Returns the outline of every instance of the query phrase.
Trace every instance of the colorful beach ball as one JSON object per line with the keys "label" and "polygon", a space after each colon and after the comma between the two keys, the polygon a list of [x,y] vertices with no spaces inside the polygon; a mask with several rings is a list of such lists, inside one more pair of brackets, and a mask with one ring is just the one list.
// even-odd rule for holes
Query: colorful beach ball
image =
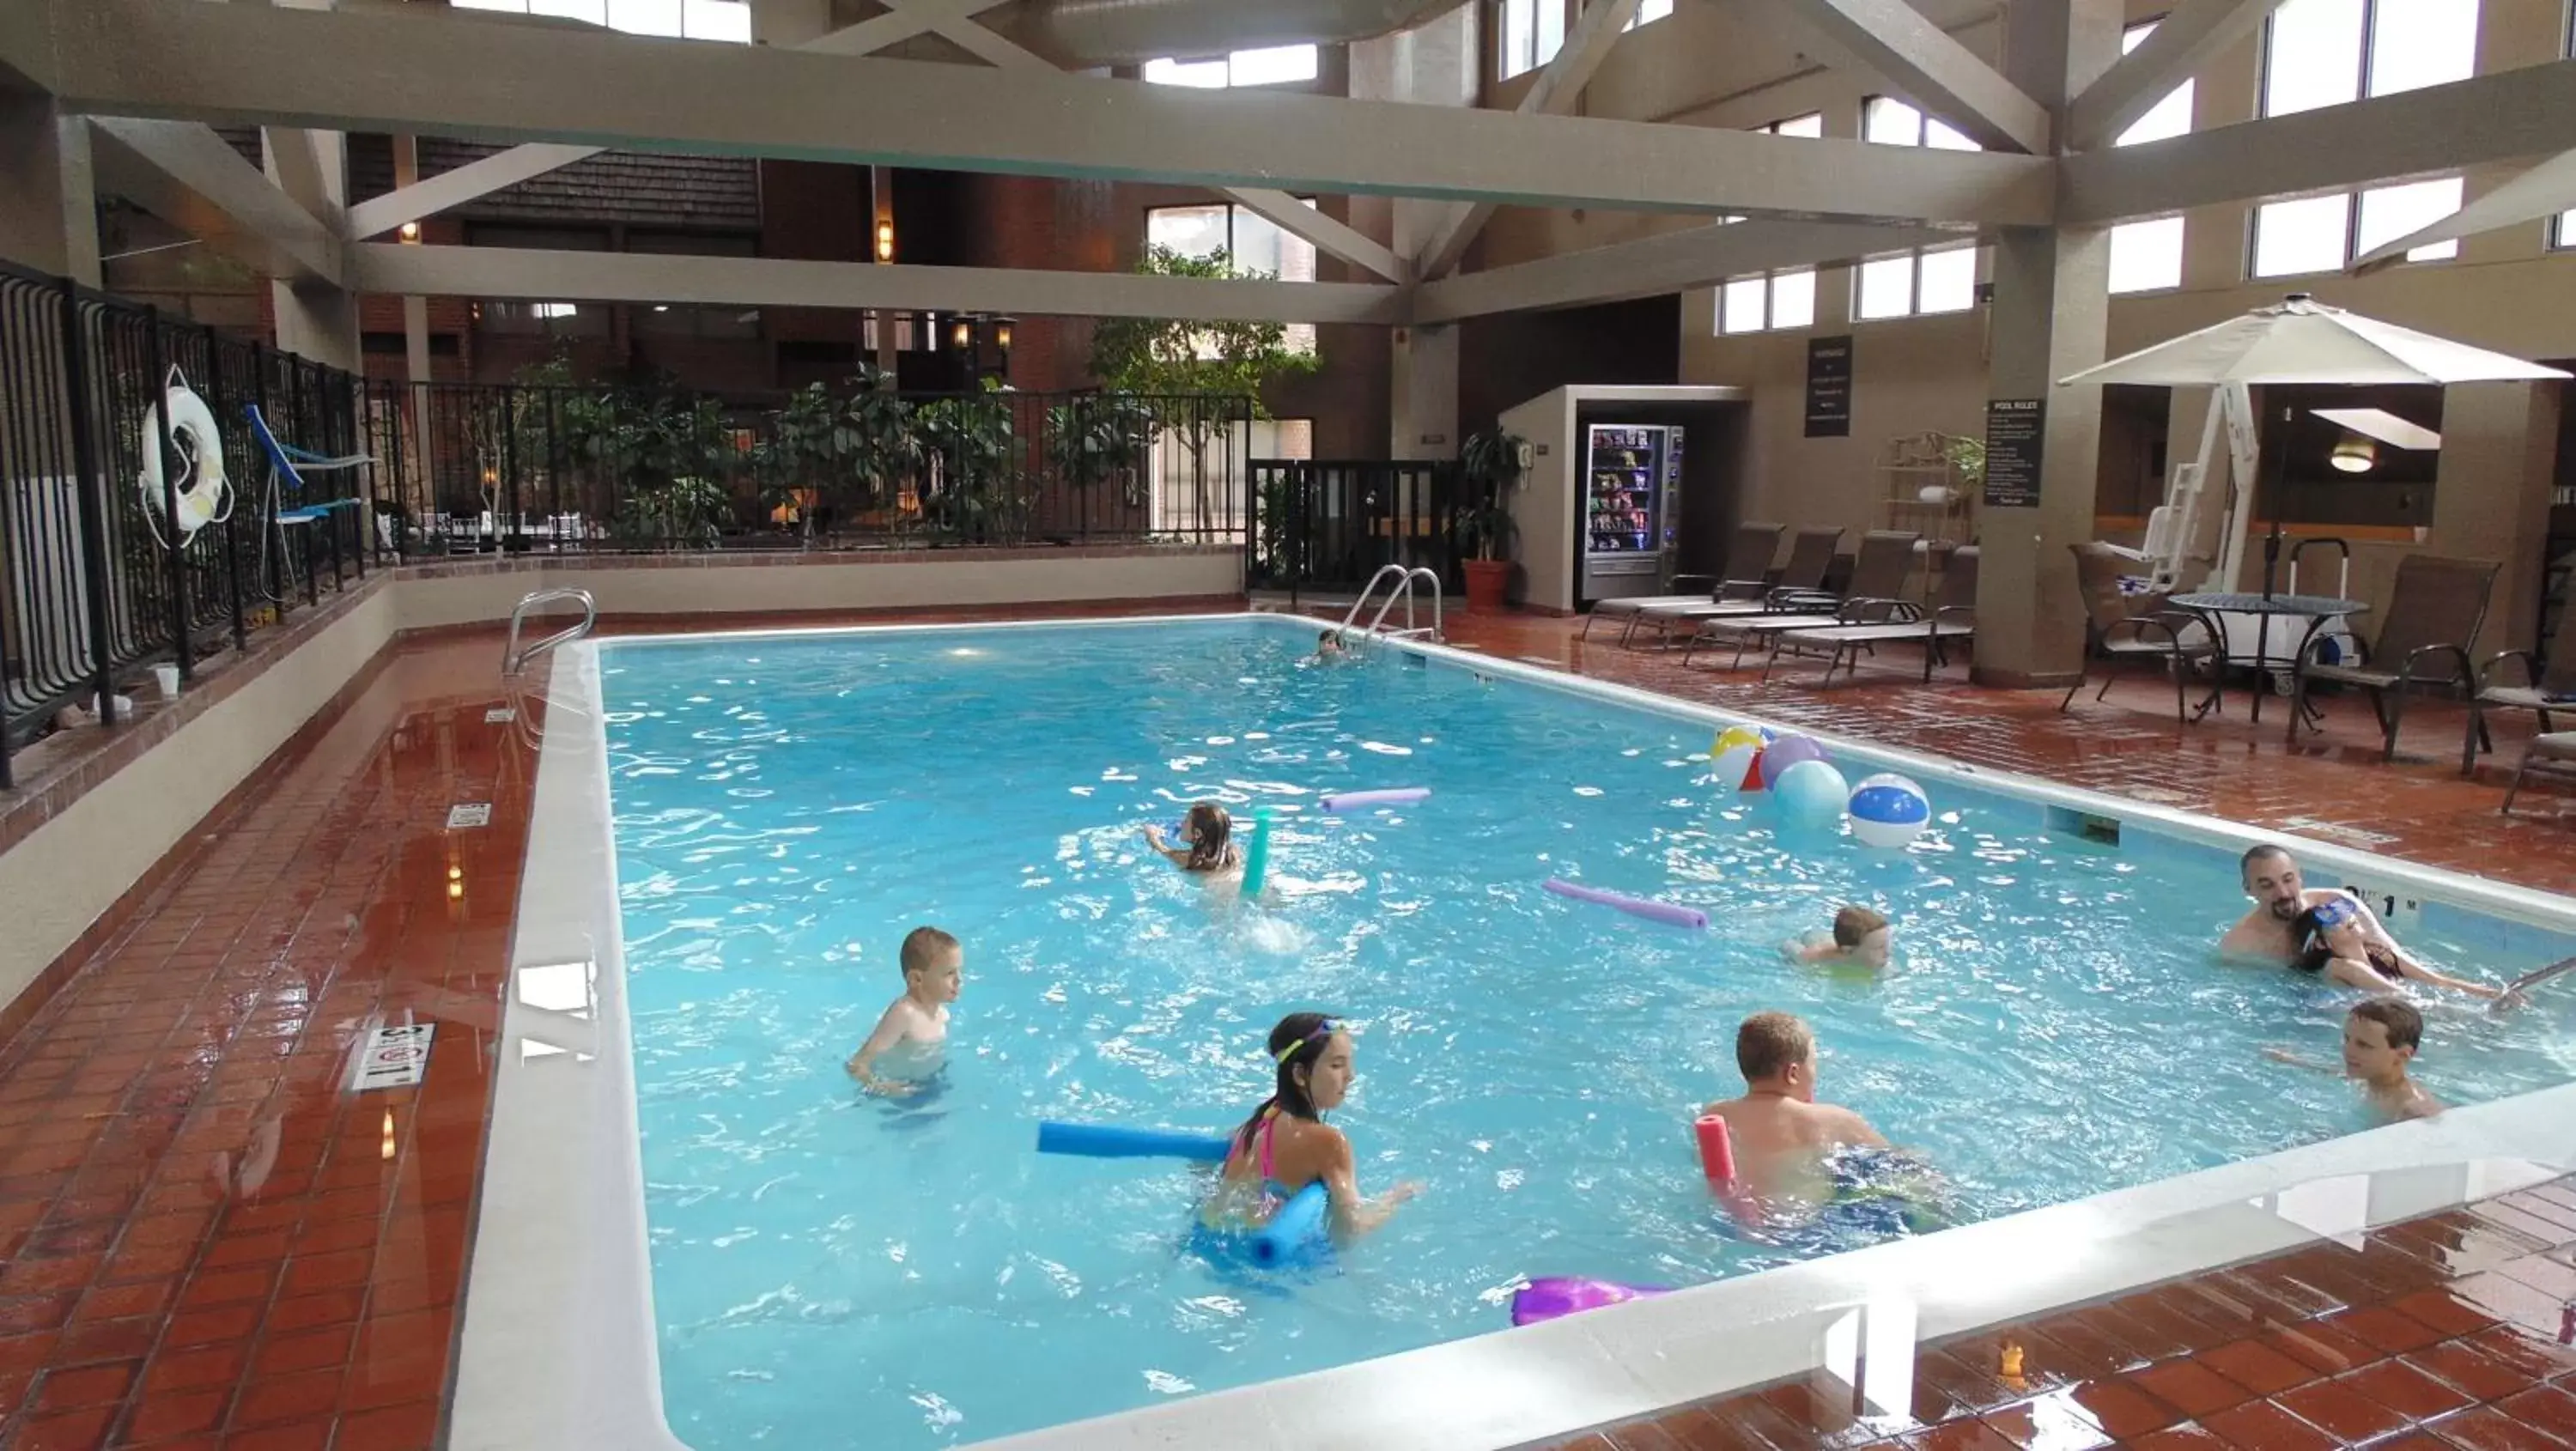
{"label": "colorful beach ball", "polygon": [[1851,793],[1847,805],[1854,835],[1867,845],[1884,848],[1904,848],[1929,825],[1931,812],[1927,794],[1914,782],[1897,773],[1879,773],[1863,779]]}
{"label": "colorful beach ball", "polygon": [[1841,773],[1824,760],[1808,759],[1794,762],[1779,774],[1771,787],[1785,819],[1801,827],[1820,828],[1829,827],[1840,819],[1851,790]]}
{"label": "colorful beach ball", "polygon": [[1739,789],[1752,775],[1757,761],[1766,742],[1764,737],[1755,727],[1731,726],[1717,735],[1712,744],[1710,753],[1717,782],[1728,791]]}
{"label": "colorful beach ball", "polygon": [[1822,762],[1828,759],[1823,749],[1811,739],[1797,735],[1783,735],[1763,749],[1760,759],[1760,778],[1766,787],[1776,790],[1780,781],[1790,767],[1802,762]]}

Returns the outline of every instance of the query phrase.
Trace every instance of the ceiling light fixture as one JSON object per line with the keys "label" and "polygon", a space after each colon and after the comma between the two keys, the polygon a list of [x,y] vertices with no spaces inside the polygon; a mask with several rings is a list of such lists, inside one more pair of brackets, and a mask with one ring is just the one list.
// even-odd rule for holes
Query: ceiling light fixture
{"label": "ceiling light fixture", "polygon": [[407,244],[418,244],[422,237],[421,225],[416,221],[404,222],[399,229],[400,240]]}
{"label": "ceiling light fixture", "polygon": [[891,262],[894,256],[895,240],[894,224],[890,218],[882,218],[877,221],[875,231],[875,247],[877,260],[881,263]]}
{"label": "ceiling light fixture", "polygon": [[2375,446],[2370,439],[2348,432],[2333,448],[2329,461],[2332,467],[2341,472],[2356,474],[2368,472],[2375,464]]}

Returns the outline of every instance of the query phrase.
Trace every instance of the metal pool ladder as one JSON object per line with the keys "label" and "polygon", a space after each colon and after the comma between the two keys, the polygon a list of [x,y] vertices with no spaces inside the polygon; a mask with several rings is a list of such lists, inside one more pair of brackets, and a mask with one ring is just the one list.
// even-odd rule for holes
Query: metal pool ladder
{"label": "metal pool ladder", "polygon": [[[1393,580],[1361,635],[1365,638],[1426,637],[1435,642],[1442,640],[1442,588],[1438,573],[1424,567],[1411,567],[1390,563],[1375,573],[1350,608],[1336,633],[1348,637],[1354,620],[1378,590],[1381,583]],[[1433,607],[1433,622],[1428,629],[1417,626],[1415,611],[1416,580],[1429,582]],[[1387,614],[1400,598],[1406,606],[1405,629],[1388,631],[1382,627]]]}
{"label": "metal pool ladder", "polygon": [[[505,678],[517,676],[530,661],[560,645],[590,635],[596,624],[597,608],[591,593],[581,588],[563,587],[533,592],[523,597],[512,610],[502,669]],[[565,600],[576,601],[583,611],[581,620],[522,648],[520,641],[525,618],[534,607]]]}

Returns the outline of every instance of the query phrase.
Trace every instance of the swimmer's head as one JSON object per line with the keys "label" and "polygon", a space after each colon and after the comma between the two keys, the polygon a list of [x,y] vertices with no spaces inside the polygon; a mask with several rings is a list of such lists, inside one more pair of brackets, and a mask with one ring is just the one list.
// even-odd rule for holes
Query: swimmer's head
{"label": "swimmer's head", "polygon": [[2304,908],[2303,883],[2298,867],[2285,848],[2267,843],[2248,850],[2241,859],[2241,879],[2245,892],[2266,908],[2274,918],[2284,922],[2293,921]]}
{"label": "swimmer's head", "polygon": [[907,989],[942,1003],[956,1001],[962,982],[963,948],[953,935],[937,927],[923,926],[907,935],[900,950],[900,962]]}
{"label": "swimmer's head", "polygon": [[1338,655],[1343,653],[1343,647],[1337,631],[1327,630],[1320,633],[1317,647],[1319,655]]}
{"label": "swimmer's head", "polygon": [[1773,1088],[1812,1103],[1815,1091],[1815,1041],[1811,1030],[1799,1017],[1783,1012],[1769,1011],[1750,1015],[1738,1028],[1736,1051],[1739,1070],[1749,1086]]}
{"label": "swimmer's head", "polygon": [[1273,1107],[1286,1114],[1314,1122],[1343,1102],[1354,1079],[1352,1038],[1340,1021],[1323,1013],[1293,1013],[1281,1019],[1268,1036],[1267,1051],[1275,1066],[1275,1091],[1249,1118],[1238,1136],[1248,1137]]}
{"label": "swimmer's head", "polygon": [[2343,1034],[2342,1059],[2346,1076],[2367,1081],[2382,1081],[2401,1075],[2420,1047],[2424,1022],[2418,1009],[2396,997],[2376,997],[2355,1005],[2348,1014]]}
{"label": "swimmer's head", "polygon": [[1884,967],[1888,961],[1893,927],[1884,915],[1873,910],[1855,905],[1841,908],[1834,919],[1832,934],[1836,945],[1854,957],[1875,967]]}
{"label": "swimmer's head", "polygon": [[1195,870],[1212,870],[1224,865],[1231,828],[1230,816],[1223,807],[1212,801],[1202,801],[1192,806],[1184,822],[1184,831],[1189,847],[1188,868]]}

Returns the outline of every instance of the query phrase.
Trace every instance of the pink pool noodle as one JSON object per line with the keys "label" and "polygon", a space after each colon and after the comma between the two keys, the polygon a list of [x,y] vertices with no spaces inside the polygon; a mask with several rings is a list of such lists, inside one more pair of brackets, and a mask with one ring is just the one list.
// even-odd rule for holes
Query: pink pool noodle
{"label": "pink pool noodle", "polygon": [[1722,1185],[1735,1180],[1737,1172],[1728,1128],[1724,1118],[1713,1114],[1699,1117],[1695,1122],[1695,1132],[1705,1176],[1712,1185]]}
{"label": "pink pool noodle", "polygon": [[1515,1292],[1513,1299],[1513,1325],[1520,1326],[1618,1303],[1669,1293],[1669,1288],[1633,1286],[1582,1277],[1543,1277]]}
{"label": "pink pool noodle", "polygon": [[1334,813],[1372,806],[1410,804],[1427,798],[1432,793],[1429,787],[1406,787],[1328,794],[1321,798],[1320,805],[1323,812]]}
{"label": "pink pool noodle", "polygon": [[1671,903],[1639,898],[1551,878],[1544,883],[1544,890],[1556,895],[1606,906],[1649,920],[1692,929],[1705,929],[1708,925],[1707,915],[1702,910]]}

